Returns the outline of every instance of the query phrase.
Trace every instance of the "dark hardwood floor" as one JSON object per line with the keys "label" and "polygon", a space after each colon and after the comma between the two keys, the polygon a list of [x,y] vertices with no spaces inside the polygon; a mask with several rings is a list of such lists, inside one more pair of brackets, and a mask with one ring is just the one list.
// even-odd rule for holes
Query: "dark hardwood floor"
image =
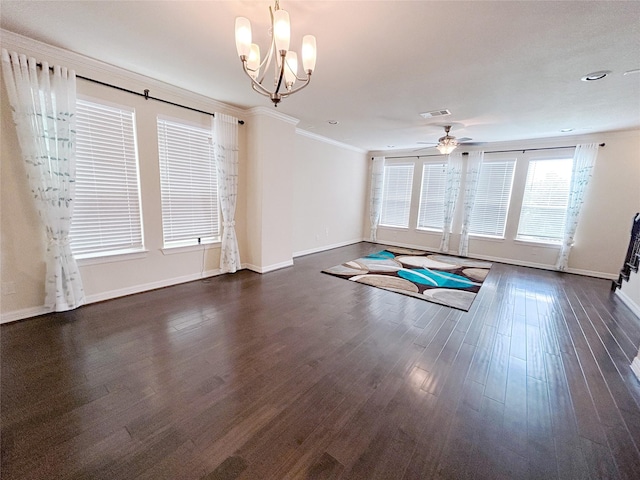
{"label": "dark hardwood floor", "polygon": [[610,281],[496,264],[468,313],[321,274],[320,270],[380,249],[378,245],[362,243],[296,259],[293,267],[262,275],[246,271],[150,292],[1,326],[2,479],[344,479],[561,479],[640,478],[640,384],[629,368],[640,344],[640,322],[610,291]]}

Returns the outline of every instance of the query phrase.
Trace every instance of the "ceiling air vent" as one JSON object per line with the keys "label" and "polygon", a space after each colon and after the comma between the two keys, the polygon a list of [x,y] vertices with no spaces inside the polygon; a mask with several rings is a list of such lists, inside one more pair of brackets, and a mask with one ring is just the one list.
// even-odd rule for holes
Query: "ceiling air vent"
{"label": "ceiling air vent", "polygon": [[451,115],[450,114],[452,113],[450,111],[446,109],[441,109],[443,110],[436,110],[428,112],[422,113],[419,114],[424,118],[428,118]]}

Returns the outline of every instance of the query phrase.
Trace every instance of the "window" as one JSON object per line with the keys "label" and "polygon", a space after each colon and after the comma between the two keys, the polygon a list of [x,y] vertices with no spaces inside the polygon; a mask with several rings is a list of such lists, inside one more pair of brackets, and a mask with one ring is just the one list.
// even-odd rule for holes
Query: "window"
{"label": "window", "polygon": [[446,177],[446,164],[442,163],[423,163],[422,180],[417,229],[429,229],[442,231],[444,223],[444,208]]}
{"label": "window", "polygon": [[161,181],[161,196],[164,246],[184,246],[219,241],[219,213],[217,177],[211,130],[159,118],[157,122]]}
{"label": "window", "polygon": [[471,234],[504,238],[506,219],[509,205],[515,165],[515,159],[505,161],[491,161],[482,163],[478,183],[478,187],[471,218],[469,231]]}
{"label": "window", "polygon": [[555,160],[531,160],[529,164],[518,230],[517,239],[554,243],[560,242],[563,238],[572,171],[572,159],[557,159]]}
{"label": "window", "polygon": [[380,225],[407,228],[409,225],[409,219],[413,178],[413,164],[399,164],[397,165],[385,165],[382,206]]}
{"label": "window", "polygon": [[77,99],[76,171],[75,200],[70,234],[72,251],[79,258],[84,258],[124,253],[143,249],[141,221],[139,180],[135,128],[135,115],[133,110],[126,107],[106,105]]}

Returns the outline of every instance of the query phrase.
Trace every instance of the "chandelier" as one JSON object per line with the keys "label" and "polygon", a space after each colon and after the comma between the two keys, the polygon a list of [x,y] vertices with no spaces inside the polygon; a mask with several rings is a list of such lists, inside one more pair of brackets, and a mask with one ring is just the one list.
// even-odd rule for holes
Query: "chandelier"
{"label": "chandelier", "polygon": [[450,154],[454,150],[456,149],[459,144],[454,136],[450,136],[449,133],[452,126],[445,126],[445,136],[438,138],[438,144],[436,147],[441,154],[446,155]]}
{"label": "chandelier", "polygon": [[[316,38],[312,35],[303,36],[302,47],[302,59],[303,69],[306,75],[298,77],[298,58],[296,52],[289,50],[290,38],[290,24],[288,12],[279,8],[279,1],[275,0],[274,8],[269,7],[271,19],[271,43],[265,57],[261,62],[260,47],[252,42],[251,23],[246,17],[237,17],[235,23],[235,37],[237,51],[243,66],[244,72],[250,77],[252,89],[262,95],[269,97],[276,107],[281,100],[299,91],[308,85],[316,62]],[[262,84],[274,57],[274,79],[273,90]],[[303,82],[294,88],[295,81]]]}

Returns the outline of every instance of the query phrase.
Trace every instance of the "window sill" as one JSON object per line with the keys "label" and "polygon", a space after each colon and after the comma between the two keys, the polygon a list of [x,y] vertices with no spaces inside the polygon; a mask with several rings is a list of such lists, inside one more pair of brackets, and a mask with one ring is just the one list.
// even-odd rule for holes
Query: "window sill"
{"label": "window sill", "polygon": [[123,251],[120,253],[111,252],[107,254],[96,255],[76,258],[77,266],[84,266],[125,261],[146,258],[149,250],[133,250],[129,251]]}
{"label": "window sill", "polygon": [[469,237],[472,238],[479,240],[486,241],[495,242],[499,242],[501,243],[505,241],[505,237],[491,236],[487,235],[475,234],[469,234]]}
{"label": "window sill", "polygon": [[538,240],[528,239],[519,239],[517,238],[513,241],[517,244],[525,246],[532,246],[546,248],[554,249],[558,249],[562,246],[560,242],[554,242]]}
{"label": "window sill", "polygon": [[386,225],[378,225],[378,229],[379,228],[390,230],[407,231],[409,230],[409,227],[394,226]]}
{"label": "window sill", "polygon": [[444,233],[443,232],[442,230],[431,229],[423,228],[416,228],[416,232],[426,234],[428,234],[440,236]]}
{"label": "window sill", "polygon": [[221,247],[221,242],[217,242],[205,243],[193,245],[179,246],[180,245],[172,246],[167,246],[161,249],[162,253],[165,255],[170,255],[177,254],[194,252],[199,251],[212,249]]}

